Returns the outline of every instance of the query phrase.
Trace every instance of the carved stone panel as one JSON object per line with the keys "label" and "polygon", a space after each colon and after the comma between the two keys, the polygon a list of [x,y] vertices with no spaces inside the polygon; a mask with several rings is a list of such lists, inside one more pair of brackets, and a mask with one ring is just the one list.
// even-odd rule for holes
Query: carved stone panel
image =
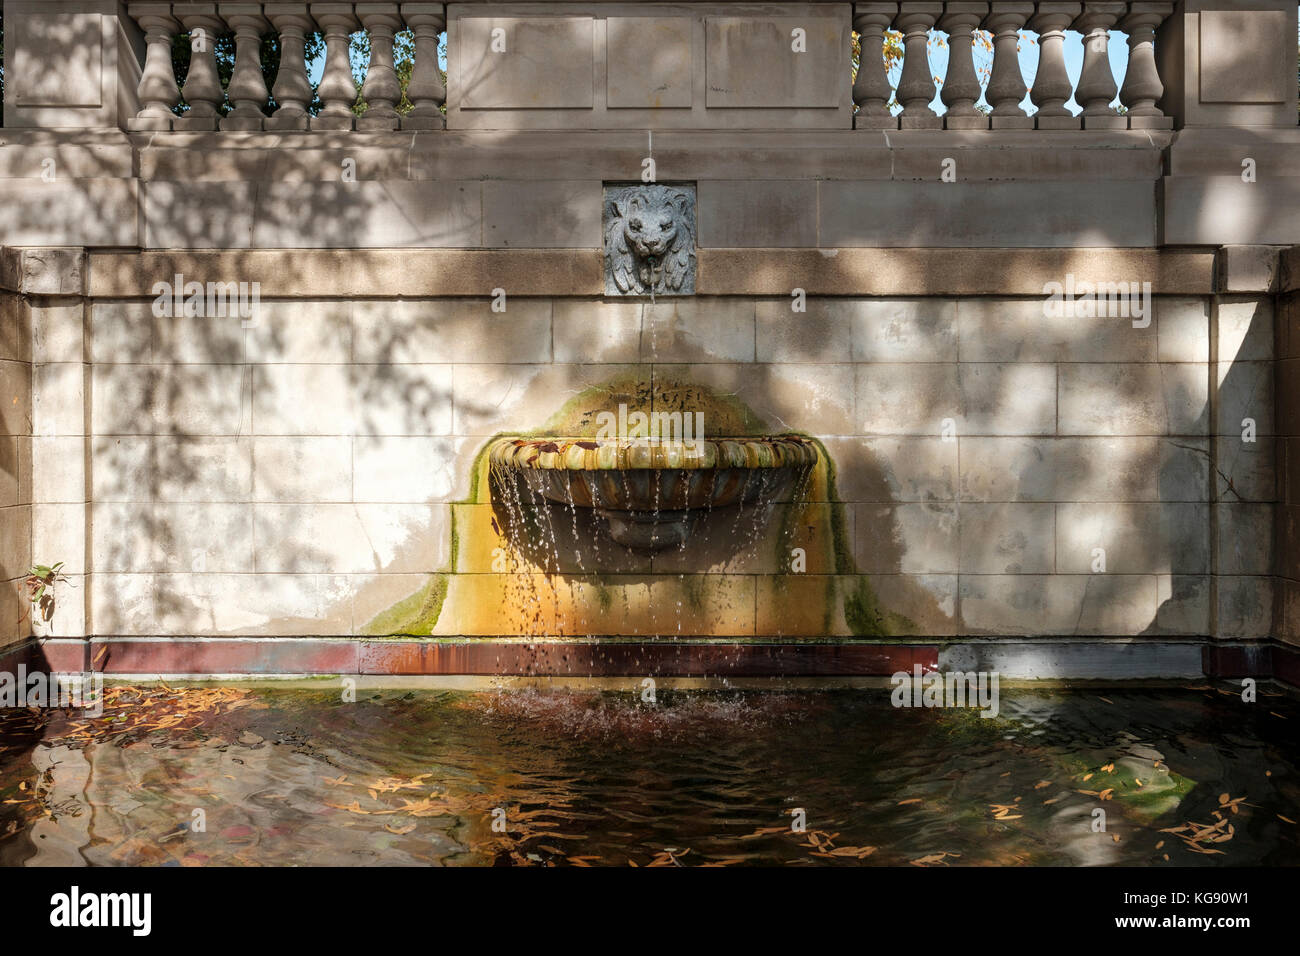
{"label": "carved stone panel", "polygon": [[694,294],[696,273],[696,190],[694,184],[605,185],[603,210],[605,269],[605,293],[610,296],[669,296]]}

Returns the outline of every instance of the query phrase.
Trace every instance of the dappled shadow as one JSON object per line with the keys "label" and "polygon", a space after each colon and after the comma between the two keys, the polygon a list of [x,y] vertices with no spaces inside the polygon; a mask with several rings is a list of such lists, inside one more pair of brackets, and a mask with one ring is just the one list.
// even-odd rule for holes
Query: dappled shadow
{"label": "dappled shadow", "polygon": [[31,502],[30,472],[32,432],[30,338],[26,330],[24,304],[16,293],[0,287],[0,647],[25,637],[31,626],[29,621],[30,607],[23,581],[30,564]]}
{"label": "dappled shadow", "polygon": [[[287,300],[267,277],[267,298],[251,316],[157,316],[148,297],[95,301],[87,319],[91,555],[93,630],[97,633],[354,633],[374,615],[452,565],[450,504],[468,497],[472,458],[488,437],[507,424],[536,428],[544,396],[571,395],[614,369],[580,365],[598,346],[589,339],[567,365],[556,356],[549,301],[512,299],[506,317],[491,312],[487,293],[457,301],[351,295]],[[1089,347],[1079,330],[1027,323],[1012,352],[901,362],[719,360],[704,349],[673,352],[662,325],[641,316],[636,354],[623,362],[647,373],[651,390],[702,383],[754,408],[766,432],[799,431],[821,440],[836,479],[815,490],[823,522],[843,521],[843,537],[822,577],[863,581],[922,634],[1034,632],[1105,634],[1129,631],[1152,600],[1132,598],[1136,612],[1108,613],[1131,598],[1108,579],[1089,577],[1062,540],[1091,552],[1090,536],[1063,537],[1075,517],[1132,542],[1156,527],[1155,559],[1126,570],[1115,553],[1110,568],[1157,595],[1164,576],[1173,590],[1146,628],[1149,633],[1197,634],[1209,629],[1209,604],[1187,611],[1177,578],[1209,580],[1210,522],[1190,555],[1179,548],[1183,517],[1125,516],[1124,509],[1210,504],[1211,455],[1207,399],[1190,384],[1205,369],[1196,360],[1165,366],[1153,348],[1121,363]],[[412,165],[438,155],[450,134],[141,134],[112,138],[105,149],[77,149],[82,134],[27,133],[31,159],[51,148],[76,185],[32,179],[22,216],[36,223],[86,220],[98,247],[167,247],[168,257],[96,261],[132,274],[135,290],[175,279],[249,283],[269,268],[254,247],[330,249],[330,257],[298,260],[332,275],[365,269],[357,247],[482,247],[482,207],[438,194],[442,181],[413,179]],[[719,514],[688,549],[645,566],[610,549],[556,572],[594,569],[672,574],[715,571],[777,575],[783,568],[771,553],[746,564],[747,539],[733,536]],[[1263,402],[1271,389],[1245,360],[1228,368],[1218,394]],[[575,556],[599,536],[594,517],[557,510],[549,524],[561,535],[571,518]],[[1112,408],[1074,407],[1076,430],[1061,422],[1067,386],[1105,397]],[[968,578],[980,600],[1012,609],[1002,618],[963,613]],[[905,478],[907,459],[933,455],[943,479]],[[124,187],[139,163],[144,235],[134,236],[135,198]],[[523,152],[527,133],[493,134],[493,150]],[[976,345],[999,318],[961,330],[961,350]],[[1038,252],[1007,249],[1005,271],[1020,269]],[[947,417],[956,427],[950,466],[939,433]],[[716,319],[702,312],[679,329],[688,338]],[[347,159],[356,159],[356,183],[343,179]],[[781,522],[780,504],[759,523]],[[1113,241],[1102,225],[1089,241]]]}

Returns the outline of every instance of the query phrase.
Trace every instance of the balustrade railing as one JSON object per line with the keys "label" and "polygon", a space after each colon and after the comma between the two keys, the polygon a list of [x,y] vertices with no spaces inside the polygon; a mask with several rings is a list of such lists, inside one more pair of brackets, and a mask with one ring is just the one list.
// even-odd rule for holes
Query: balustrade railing
{"label": "balustrade railing", "polygon": [[[438,62],[439,38],[446,24],[444,3],[260,2],[131,2],[127,11],[145,34],[146,56],[137,92],[141,108],[127,123],[130,130],[354,130],[439,129],[445,125],[442,110],[447,95]],[[397,110],[403,94],[394,64],[394,38],[403,29],[413,33],[414,59],[406,96],[413,108],[402,114]],[[322,105],[314,116],[308,109],[314,97],[305,54],[306,37],[315,31],[324,37],[325,57],[317,93]],[[369,55],[360,92],[365,109],[355,113],[358,95],[351,62],[351,35],[362,29],[368,34]],[[232,33],[235,39],[235,60],[229,84],[224,90],[218,78],[215,38]],[[261,63],[263,37],[273,32],[279,36],[280,63],[273,85],[268,89]],[[173,42],[185,33],[190,37],[191,55],[188,73],[178,85],[172,65]],[[182,98],[189,109],[177,114]]]}
{"label": "balustrade railing", "polygon": [[[127,122],[131,130],[382,130],[443,128],[446,91],[438,61],[439,38],[446,24],[444,4],[415,2],[130,2],[127,9],[146,36],[147,53],[138,89],[139,113]],[[1064,129],[1171,128],[1174,122],[1156,105],[1164,91],[1154,53],[1155,31],[1175,9],[1170,2],[1012,2],[853,3],[853,25],[861,44],[861,66],[852,85],[855,127],[867,129]],[[403,94],[394,63],[394,37],[405,29],[414,37],[414,67],[405,94],[413,108],[399,113]],[[314,116],[309,108],[314,96],[304,52],[307,35],[322,33],[326,55],[317,89],[322,106]],[[350,36],[361,29],[369,35],[369,56],[360,93],[367,108],[357,112],[358,92],[350,56]],[[234,34],[234,71],[225,90],[219,82],[214,37]],[[262,38],[273,31],[279,37],[280,65],[271,90],[267,88],[261,61]],[[170,56],[175,38],[188,33],[193,49],[187,76],[178,85]],[[1112,72],[1109,50],[1113,30],[1127,35],[1128,63],[1121,87]],[[1071,83],[1064,53],[1068,29],[1083,35],[1083,59],[1077,83]],[[935,30],[948,34],[946,76],[934,77],[927,48]],[[1017,47],[1032,31],[1040,49],[1035,77],[1026,84]],[[991,40],[993,58],[982,85],[972,54],[979,30]],[[901,68],[895,90],[883,52],[890,37],[901,44]],[[1028,95],[1035,108],[1032,115],[1020,106]],[[1082,110],[1076,114],[1066,106],[1072,98]],[[936,93],[946,110],[933,109]]]}
{"label": "balustrade railing", "polygon": [[[854,84],[855,126],[868,129],[1069,129],[1172,128],[1173,122],[1156,104],[1164,92],[1154,52],[1155,30],[1174,12],[1170,2],[904,2],[854,4],[854,27],[861,41],[860,68]],[[948,62],[940,90],[933,77],[927,48],[934,29],[948,33]],[[981,89],[972,51],[977,29],[991,35],[993,54],[986,87]],[[1128,61],[1122,87],[1118,85],[1111,67],[1109,46],[1113,30],[1127,35]],[[1078,31],[1083,37],[1083,57],[1077,85],[1070,81],[1065,55],[1066,30]],[[1038,65],[1032,82],[1027,85],[1021,69],[1019,48],[1022,39],[1039,45]],[[896,91],[891,86],[884,52],[888,37],[901,41],[901,71]],[[931,107],[937,92],[947,110],[941,113]],[[1020,106],[1027,94],[1036,110],[1031,114]],[[1082,111],[1076,115],[1065,105],[1073,98]],[[902,108],[896,115],[890,107],[894,102]]]}

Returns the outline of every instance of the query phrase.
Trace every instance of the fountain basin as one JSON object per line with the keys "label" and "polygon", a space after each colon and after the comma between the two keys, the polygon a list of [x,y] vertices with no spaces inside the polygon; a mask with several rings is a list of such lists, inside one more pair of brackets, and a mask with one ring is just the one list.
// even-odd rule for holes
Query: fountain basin
{"label": "fountain basin", "polygon": [[722,438],[687,440],[554,438],[536,439],[509,438],[498,441],[488,454],[492,469],[516,476],[532,494],[562,505],[593,509],[606,523],[611,538],[627,547],[652,550],[683,544],[697,519],[709,510],[753,502],[775,500],[799,474],[814,466],[819,455],[813,441],[789,435],[758,438]]}

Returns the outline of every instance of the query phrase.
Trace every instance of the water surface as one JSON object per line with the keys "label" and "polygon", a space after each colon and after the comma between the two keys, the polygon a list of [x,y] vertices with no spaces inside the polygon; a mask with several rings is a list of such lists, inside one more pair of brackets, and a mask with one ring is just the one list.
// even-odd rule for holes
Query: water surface
{"label": "water surface", "polygon": [[7,865],[907,865],[1228,865],[1300,863],[1300,708],[1292,697],[1264,692],[1254,704],[1221,687],[1003,691],[997,719],[962,709],[894,709],[887,689],[780,692],[663,692],[652,705],[629,693],[362,691],[356,703],[344,703],[333,683],[317,689],[112,687],[104,718],[88,720],[75,711],[0,711],[0,864]]}

